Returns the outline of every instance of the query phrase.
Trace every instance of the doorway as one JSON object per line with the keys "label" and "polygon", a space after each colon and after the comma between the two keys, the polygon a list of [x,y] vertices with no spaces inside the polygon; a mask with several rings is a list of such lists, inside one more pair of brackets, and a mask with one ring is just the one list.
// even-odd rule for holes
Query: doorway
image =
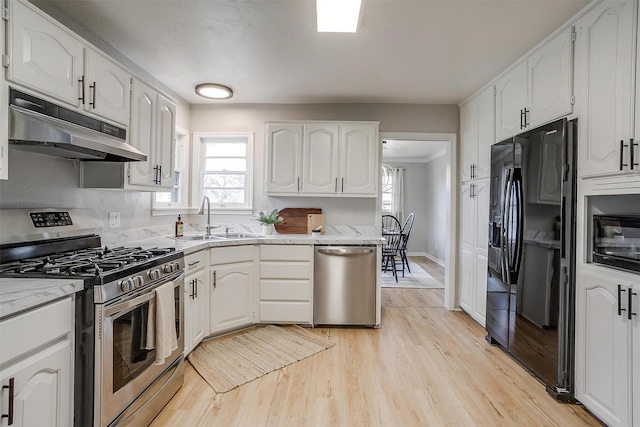
{"label": "doorway", "polygon": [[[456,228],[457,208],[456,204],[457,172],[457,136],[453,133],[420,133],[398,132],[380,132],[380,164],[388,160],[396,163],[413,162],[420,162],[425,163],[442,156],[444,164],[444,181],[445,193],[444,198],[445,210],[443,227],[445,234],[443,241],[444,247],[439,252],[444,254],[444,307],[450,310],[456,309],[456,247],[457,237]],[[378,219],[382,216],[382,197],[380,193],[380,203],[377,203]],[[394,153],[385,155],[385,151]],[[383,149],[386,144],[387,148]]]}

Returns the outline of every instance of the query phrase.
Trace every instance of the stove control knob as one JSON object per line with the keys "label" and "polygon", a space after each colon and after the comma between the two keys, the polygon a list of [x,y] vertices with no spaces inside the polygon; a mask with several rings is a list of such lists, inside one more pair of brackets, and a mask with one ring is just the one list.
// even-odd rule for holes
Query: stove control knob
{"label": "stove control knob", "polygon": [[144,280],[142,276],[136,276],[132,278],[134,288],[137,288],[143,285],[144,284]]}
{"label": "stove control knob", "polygon": [[134,287],[134,283],[132,279],[125,279],[120,282],[120,288],[121,290],[126,292],[131,291]]}
{"label": "stove control knob", "polygon": [[173,264],[165,264],[162,268],[164,273],[172,273],[174,271],[174,267]]}
{"label": "stove control knob", "polygon": [[174,268],[172,269],[175,271],[181,270],[180,269],[180,264],[179,262],[175,262],[172,264]]}
{"label": "stove control knob", "polygon": [[159,269],[149,270],[148,275],[149,279],[154,280],[158,279],[160,276],[160,271],[158,270]]}

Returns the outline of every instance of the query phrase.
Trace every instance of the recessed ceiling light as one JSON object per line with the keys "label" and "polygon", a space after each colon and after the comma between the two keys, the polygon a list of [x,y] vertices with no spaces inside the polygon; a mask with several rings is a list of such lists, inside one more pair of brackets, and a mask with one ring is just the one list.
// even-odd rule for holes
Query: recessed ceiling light
{"label": "recessed ceiling light", "polygon": [[317,10],[317,32],[347,32],[356,33],[362,0],[316,0]]}
{"label": "recessed ceiling light", "polygon": [[226,86],[218,84],[210,83],[205,83],[196,85],[195,90],[196,94],[206,98],[215,99],[228,99],[232,97],[233,93],[232,89]]}

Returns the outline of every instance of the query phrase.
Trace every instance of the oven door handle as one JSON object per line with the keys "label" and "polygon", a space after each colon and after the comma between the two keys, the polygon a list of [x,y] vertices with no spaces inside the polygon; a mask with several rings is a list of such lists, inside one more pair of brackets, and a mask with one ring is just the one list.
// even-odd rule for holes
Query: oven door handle
{"label": "oven door handle", "polygon": [[[107,317],[111,316],[119,312],[127,310],[140,304],[155,298],[155,292],[151,292],[156,289],[154,288],[135,298],[131,300],[124,301],[116,304],[111,307],[107,308],[104,313],[104,316]],[[165,282],[172,281],[176,282],[184,278],[186,272],[182,271],[179,275],[172,279]]]}

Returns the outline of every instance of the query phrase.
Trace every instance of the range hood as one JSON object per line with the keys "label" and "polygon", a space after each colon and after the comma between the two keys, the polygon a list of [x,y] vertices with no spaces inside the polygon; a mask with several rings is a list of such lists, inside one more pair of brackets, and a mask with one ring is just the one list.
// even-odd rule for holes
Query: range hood
{"label": "range hood", "polygon": [[9,111],[9,140],[11,148],[64,158],[88,161],[106,161],[117,162],[146,161],[148,156],[126,142],[126,130],[15,90],[11,88]]}

